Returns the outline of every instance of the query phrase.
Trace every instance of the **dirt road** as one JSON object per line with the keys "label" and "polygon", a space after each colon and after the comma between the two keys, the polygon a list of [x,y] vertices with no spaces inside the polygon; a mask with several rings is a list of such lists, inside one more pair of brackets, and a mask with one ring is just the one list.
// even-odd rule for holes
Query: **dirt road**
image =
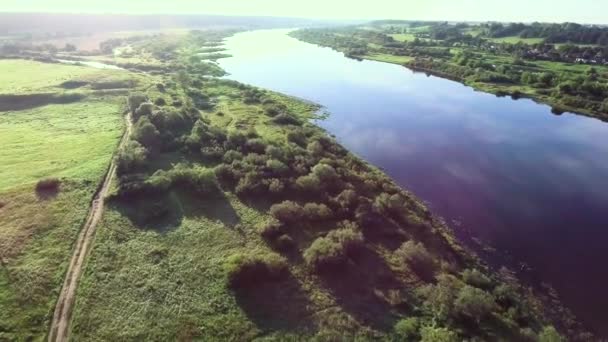
{"label": "dirt road", "polygon": [[[116,170],[116,165],[113,159],[101,186],[95,195],[86,221],[79,235],[75,246],[61,291],[60,295],[55,308],[48,339],[49,342],[58,342],[68,341],[70,329],[69,329],[76,292],[77,286],[87,257],[90,251],[97,225],[101,218],[104,208],[104,200],[108,193]],[[127,114],[125,118],[126,122],[126,129],[119,145],[119,149],[126,143],[131,132],[131,115]]]}

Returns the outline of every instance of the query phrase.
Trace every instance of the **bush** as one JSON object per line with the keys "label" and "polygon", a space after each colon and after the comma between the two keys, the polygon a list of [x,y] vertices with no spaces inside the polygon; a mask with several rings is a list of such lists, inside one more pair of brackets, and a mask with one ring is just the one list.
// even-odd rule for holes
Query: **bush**
{"label": "bush", "polygon": [[276,116],[272,119],[273,122],[280,125],[301,125],[301,122],[295,117],[291,115],[285,113],[281,113]]}
{"label": "bush", "polygon": [[343,208],[346,209],[352,209],[356,207],[358,201],[358,197],[355,191],[350,189],[349,189],[342,191],[336,198],[337,203]]}
{"label": "bush", "polygon": [[270,209],[270,213],[273,217],[282,222],[295,222],[299,220],[303,217],[303,208],[296,203],[291,201],[285,201],[278,204],[274,204]]}
{"label": "bush", "polygon": [[273,159],[282,160],[284,157],[284,153],[282,149],[276,146],[275,146],[270,145],[266,147],[265,154],[269,156],[269,157]]}
{"label": "bush", "polygon": [[565,341],[553,326],[546,326],[539,335],[538,341],[541,342],[563,342]]}
{"label": "bush", "polygon": [[345,260],[345,252],[341,245],[325,237],[322,237],[315,240],[311,245],[304,253],[304,259],[309,266],[318,270],[341,265]]}
{"label": "bush", "polygon": [[129,95],[128,99],[128,103],[129,109],[133,114],[140,105],[148,100],[146,96],[147,95],[145,95],[141,93],[134,93]]}
{"label": "bush", "polygon": [[333,167],[329,165],[320,163],[321,164],[318,164],[312,168],[312,174],[316,176],[323,182],[332,182],[338,179],[339,177],[337,173]]}
{"label": "bush", "polygon": [[402,261],[408,264],[418,273],[422,272],[424,273],[433,272],[436,266],[435,261],[433,257],[427,250],[422,243],[409,240],[402,245],[395,253]]}
{"label": "bush", "polygon": [[308,203],[303,206],[304,217],[312,221],[317,221],[330,219],[333,216],[331,210],[324,204]]}
{"label": "bush", "polygon": [[275,249],[279,251],[284,252],[291,250],[295,247],[295,243],[293,239],[289,236],[285,234],[283,234],[274,240],[272,244]]}
{"label": "bush", "polygon": [[143,102],[145,103],[141,103],[135,111],[134,114],[134,119],[137,119],[143,116],[150,116],[155,108],[153,104],[148,102]]}
{"label": "bush", "polygon": [[283,225],[282,223],[274,220],[272,220],[261,228],[259,231],[261,236],[265,239],[268,240],[272,240],[284,234]]}
{"label": "bush", "polygon": [[276,179],[272,179],[269,181],[268,188],[269,192],[273,194],[279,194],[283,192],[285,187],[283,183],[281,180],[274,178]]}
{"label": "bush", "polygon": [[317,238],[304,253],[304,260],[309,266],[319,271],[341,265],[347,260],[348,256],[354,253],[363,246],[363,237],[361,233],[349,228],[343,228],[332,231],[325,237]]}
{"label": "bush", "polygon": [[254,286],[261,282],[275,281],[283,279],[288,274],[288,265],[284,258],[274,253],[265,253],[254,255],[247,255],[239,253],[228,257],[224,266],[228,279],[229,285],[233,288],[244,288]]}
{"label": "bush", "polygon": [[418,318],[414,317],[410,317],[408,318],[399,320],[394,326],[394,330],[398,337],[406,341],[411,341],[418,340],[418,334],[420,324]]}
{"label": "bush", "polygon": [[321,188],[321,183],[318,177],[314,175],[308,175],[306,176],[302,176],[297,178],[296,181],[296,186],[301,190],[307,192],[313,193],[318,192]]}
{"label": "bush", "polygon": [[119,151],[116,158],[117,170],[117,175],[122,175],[135,172],[141,169],[145,166],[147,157],[147,152],[146,148],[142,146],[139,142],[133,140],[129,140]]}
{"label": "bush", "polygon": [[240,178],[236,187],[235,190],[238,195],[249,195],[258,194],[265,190],[263,184],[259,178],[259,175],[254,171],[250,171],[245,174],[245,176]]}
{"label": "bush", "polygon": [[214,168],[214,172],[219,182],[223,184],[230,184],[234,182],[238,179],[237,175],[233,169],[230,165],[222,164],[220,164]]}
{"label": "bush", "polygon": [[319,141],[313,141],[307,145],[307,150],[311,155],[316,156],[320,156],[323,154],[324,150],[324,149],[322,145]]}
{"label": "bush", "polygon": [[462,272],[462,278],[464,282],[468,284],[478,288],[487,289],[492,287],[492,283],[491,279],[478,270],[476,269],[471,270],[467,269]]}
{"label": "bush", "polygon": [[255,139],[250,139],[246,142],[245,146],[247,150],[247,151],[255,153],[262,154],[265,152],[266,147],[266,143],[262,140],[258,138],[253,138]]}
{"label": "bush", "polygon": [[478,288],[467,285],[466,284],[460,291],[454,305],[457,312],[474,320],[478,324],[483,319],[491,314],[496,305],[492,295]]}
{"label": "bush", "polygon": [[160,134],[156,127],[151,123],[148,117],[141,117],[134,126],[132,135],[134,140],[138,141],[140,143],[149,150],[154,150],[159,146],[160,142]]}
{"label": "bush", "polygon": [[242,132],[238,131],[230,131],[227,136],[227,144],[229,149],[239,149],[244,146],[247,141],[247,138]]}
{"label": "bush", "polygon": [[224,163],[229,164],[236,160],[242,160],[243,158],[243,154],[240,152],[232,150],[228,150],[224,155],[223,157],[223,161]]}
{"label": "bush", "polygon": [[300,146],[306,146],[307,138],[305,134],[300,130],[298,130],[300,129],[288,132],[287,137],[288,141]]}
{"label": "bush", "polygon": [[199,194],[214,195],[218,195],[220,192],[216,177],[214,171],[210,169],[196,168],[190,168],[180,165],[179,165],[168,171],[160,170],[154,173],[146,182],[150,184],[167,184],[163,187],[179,186],[186,190],[193,191]]}
{"label": "bush", "polygon": [[45,179],[39,180],[36,185],[35,190],[40,193],[43,192],[55,192],[59,191],[60,186],[61,182],[58,178],[47,178]]}
{"label": "bush", "polygon": [[267,160],[266,165],[266,166],[270,172],[271,172],[275,175],[281,175],[285,173],[289,170],[289,167],[282,162],[278,160],[274,159]]}
{"label": "bush", "polygon": [[456,332],[451,331],[447,328],[430,326],[426,326],[421,329],[420,333],[421,337],[421,342],[455,342],[459,341]]}
{"label": "bush", "polygon": [[160,97],[158,98],[154,101],[154,103],[155,105],[160,106],[165,106],[166,104],[166,100],[164,98]]}

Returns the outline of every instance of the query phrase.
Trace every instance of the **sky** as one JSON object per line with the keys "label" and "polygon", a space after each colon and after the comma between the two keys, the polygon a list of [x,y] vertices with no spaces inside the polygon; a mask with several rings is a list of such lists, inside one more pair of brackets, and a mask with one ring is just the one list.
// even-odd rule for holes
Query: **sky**
{"label": "sky", "polygon": [[505,21],[530,22],[534,21],[551,22],[569,21],[583,23],[608,24],[608,0],[381,0],[157,0],[0,0],[0,12],[48,12],[71,13],[114,13],[137,14],[205,14],[302,17],[330,19],[398,19],[432,20]]}

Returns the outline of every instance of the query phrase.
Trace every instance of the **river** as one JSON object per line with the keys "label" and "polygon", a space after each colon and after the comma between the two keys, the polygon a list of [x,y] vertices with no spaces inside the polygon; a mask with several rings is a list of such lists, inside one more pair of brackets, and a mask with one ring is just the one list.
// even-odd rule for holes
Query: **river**
{"label": "river", "polygon": [[330,114],[329,118],[318,123],[351,151],[384,170],[400,184],[426,202],[432,211],[446,220],[459,234],[478,238],[494,247],[505,259],[525,263],[534,277],[545,280],[555,288],[566,305],[591,328],[608,335],[608,271],[602,263],[608,259],[608,125],[598,120],[569,113],[553,115],[549,106],[538,104],[529,99],[513,100],[475,91],[459,83],[410,71],[402,66],[370,61],[356,61],[330,49],[302,42],[287,36],[288,30],[269,30],[240,33],[226,40],[227,52],[234,56],[218,61],[230,74],[229,78],[320,103]]}

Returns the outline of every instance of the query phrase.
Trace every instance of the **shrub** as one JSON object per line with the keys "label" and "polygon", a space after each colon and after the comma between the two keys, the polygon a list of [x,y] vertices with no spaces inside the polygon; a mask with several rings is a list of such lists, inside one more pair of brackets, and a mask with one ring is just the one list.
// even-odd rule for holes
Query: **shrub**
{"label": "shrub", "polygon": [[117,170],[118,175],[124,175],[122,174],[132,173],[144,167],[146,162],[147,156],[147,152],[146,148],[142,146],[139,142],[133,140],[129,140],[119,151],[116,158]]}
{"label": "shrub", "polygon": [[282,252],[286,252],[291,250],[294,248],[295,244],[294,240],[289,236],[285,234],[283,234],[277,238],[272,241],[272,247],[276,250]]}
{"label": "shrub", "polygon": [[244,288],[257,285],[260,282],[275,281],[280,280],[286,276],[288,272],[288,265],[284,258],[274,253],[264,253],[253,255],[247,255],[239,253],[228,257],[224,266],[227,273],[229,285],[233,288]]}
{"label": "shrub", "polygon": [[304,253],[304,259],[309,266],[314,268],[320,270],[330,267],[341,265],[345,260],[345,252],[341,245],[325,237],[321,237],[316,239]]}
{"label": "shrub", "polygon": [[359,249],[363,247],[364,239],[361,233],[351,226],[334,230],[328,233],[327,237],[333,241],[341,245],[344,250],[346,254],[351,254],[356,253]]}
{"label": "shrub", "polygon": [[324,204],[308,203],[303,206],[304,217],[312,221],[327,220],[333,216],[331,210]]}
{"label": "shrub", "polygon": [[161,97],[157,98],[154,102],[154,104],[158,106],[162,106],[166,105],[166,100],[164,98]]}
{"label": "shrub", "polygon": [[247,138],[242,132],[238,131],[230,131],[227,136],[227,144],[229,149],[238,149],[244,146],[247,141]]}
{"label": "shrub", "polygon": [[422,243],[409,240],[404,243],[400,247],[395,253],[402,261],[408,264],[417,272],[433,272],[436,266],[435,261],[433,257],[427,250]]}
{"label": "shrub", "polygon": [[214,171],[210,169],[196,168],[190,168],[180,165],[179,165],[168,171],[160,170],[154,173],[147,181],[147,183],[154,184],[164,184],[168,182],[169,186],[178,186],[182,187],[186,190],[194,191],[199,194],[217,195],[220,192]]}
{"label": "shrub", "polygon": [[272,179],[269,181],[268,188],[269,192],[273,194],[279,194],[283,192],[285,186],[281,180],[277,179]]}
{"label": "shrub", "polygon": [[324,150],[324,149],[322,145],[319,141],[313,141],[307,145],[307,150],[311,155],[316,156],[320,156],[323,154]]}
{"label": "shrub", "polygon": [[278,160],[274,159],[269,159],[271,160],[267,160],[266,165],[269,171],[276,175],[280,175],[283,174],[289,170],[289,167],[282,162]]}
{"label": "shrub", "polygon": [[302,176],[297,178],[296,181],[296,186],[301,190],[307,192],[313,193],[318,192],[321,188],[321,183],[318,177],[314,175],[308,175],[306,176]]}
{"label": "shrub", "polygon": [[228,150],[224,155],[223,157],[223,161],[224,163],[229,164],[236,160],[242,160],[243,158],[243,154],[240,152],[232,150]]}
{"label": "shrub", "polygon": [[335,170],[332,166],[325,164],[320,164],[322,163],[318,164],[312,168],[312,174],[316,176],[323,182],[331,182],[337,180],[339,177]]}
{"label": "shrub", "polygon": [[220,164],[214,168],[214,172],[219,182],[225,184],[229,184],[234,182],[237,180],[237,176],[235,172],[231,166],[229,165],[224,164]]}
{"label": "shrub", "polygon": [[265,152],[266,147],[266,143],[262,140],[258,138],[253,138],[255,139],[250,139],[246,142],[245,146],[247,150],[247,151],[255,153],[262,154]]}
{"label": "shrub", "polygon": [[160,134],[156,127],[151,123],[148,117],[141,117],[134,126],[132,136],[133,134],[133,139],[137,141],[147,148],[147,149],[152,150],[158,147],[160,143]]}
{"label": "shrub", "polygon": [[140,104],[137,108],[134,113],[134,119],[141,118],[139,117],[146,116],[150,116],[152,113],[154,109],[154,105],[149,102],[145,102]]}
{"label": "shrub", "polygon": [[301,122],[295,117],[291,115],[284,113],[280,113],[272,119],[273,122],[280,125],[301,125]]}
{"label": "shrub", "polygon": [[282,149],[276,146],[274,146],[270,145],[266,147],[265,154],[269,156],[270,158],[280,160],[284,158],[284,153]]}
{"label": "shrub", "polygon": [[260,234],[263,238],[268,240],[272,240],[278,237],[284,233],[283,228],[283,224],[280,222],[273,220],[266,224],[259,230]]}
{"label": "shrub", "polygon": [[395,333],[402,339],[405,341],[413,341],[418,339],[418,333],[420,324],[418,318],[414,317],[410,317],[408,318],[399,320],[395,325],[394,328]]}
{"label": "shrub", "polygon": [[342,208],[347,209],[351,209],[355,207],[356,207],[358,201],[358,197],[355,191],[350,189],[348,189],[343,191],[336,197],[337,204],[338,203]]}
{"label": "shrub", "polygon": [[426,326],[421,329],[420,333],[421,337],[421,342],[455,342],[459,341],[456,332],[451,331],[447,328],[430,326]]}
{"label": "shrub", "polygon": [[36,192],[42,193],[45,192],[56,192],[59,190],[61,182],[58,178],[47,178],[38,181],[35,188]]}
{"label": "shrub", "polygon": [[270,209],[270,213],[273,217],[282,222],[295,222],[299,220],[303,217],[303,208],[296,203],[291,201],[285,201],[278,204],[274,204]]}
{"label": "shrub", "polygon": [[300,146],[306,146],[307,137],[306,136],[302,131],[298,129],[299,130],[295,130],[288,132],[287,137],[288,141]]}
{"label": "shrub", "polygon": [[273,105],[272,106],[268,106],[265,110],[265,112],[268,116],[273,117],[274,117],[280,114],[281,113],[281,109],[277,106]]}
{"label": "shrub", "polygon": [[456,309],[459,313],[472,319],[478,324],[481,320],[490,315],[495,307],[494,299],[492,295],[478,288],[466,284],[460,291],[454,304]]}
{"label": "shrub", "polygon": [[261,193],[264,189],[265,190],[259,176],[255,171],[246,172],[245,176],[240,178],[237,185],[235,189],[236,193],[240,195],[249,195]]}
{"label": "shrub", "polygon": [[347,260],[348,256],[356,251],[363,246],[363,238],[362,234],[352,229],[344,228],[332,231],[325,237],[317,238],[304,253],[304,259],[307,264],[319,271],[341,265]]}
{"label": "shrub", "polygon": [[136,110],[140,105],[148,100],[146,96],[144,94],[140,93],[134,93],[129,95],[128,99],[128,103],[129,109],[134,114]]}
{"label": "shrub", "polygon": [[464,282],[475,287],[485,289],[492,287],[492,282],[490,278],[489,278],[477,269],[469,270],[471,269],[467,269],[462,272],[462,278]]}
{"label": "shrub", "polygon": [[540,342],[563,342],[565,341],[553,326],[546,326],[539,335],[538,340]]}

